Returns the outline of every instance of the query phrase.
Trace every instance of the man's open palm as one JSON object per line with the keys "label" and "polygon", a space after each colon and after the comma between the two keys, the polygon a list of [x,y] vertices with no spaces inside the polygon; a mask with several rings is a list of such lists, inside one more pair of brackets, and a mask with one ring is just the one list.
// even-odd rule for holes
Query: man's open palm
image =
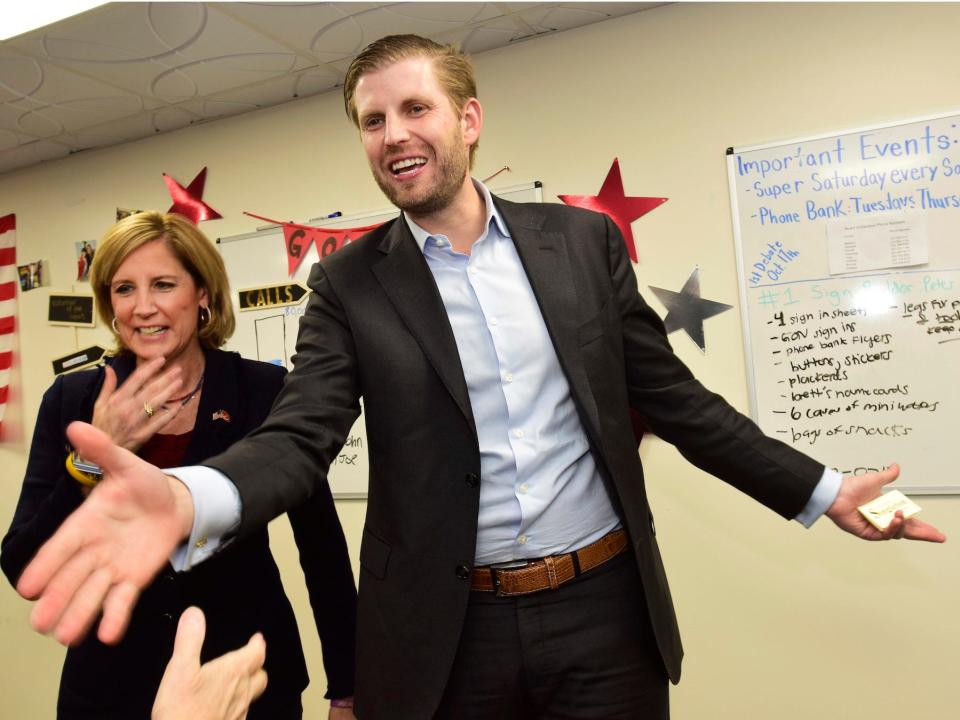
{"label": "man's open palm", "polygon": [[31,624],[39,632],[53,634],[59,642],[69,646],[82,639],[101,610],[103,614],[97,637],[105,643],[116,643],[122,638],[135,603],[140,593],[164,565],[180,541],[188,536],[193,519],[189,492],[175,480],[131,453],[112,444],[108,436],[87,423],[75,422],[68,427],[68,437],[80,456],[101,466],[105,476],[85,501],[41,548],[22,574],[17,584],[18,593],[29,599],[39,599],[31,615]]}

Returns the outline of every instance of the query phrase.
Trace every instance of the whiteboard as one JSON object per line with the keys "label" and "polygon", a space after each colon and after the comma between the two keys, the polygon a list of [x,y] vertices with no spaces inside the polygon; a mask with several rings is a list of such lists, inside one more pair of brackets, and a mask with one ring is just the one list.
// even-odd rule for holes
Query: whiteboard
{"label": "whiteboard", "polygon": [[[269,226],[255,232],[216,239],[217,245],[226,266],[237,323],[236,332],[224,347],[248,358],[280,364],[291,370],[300,318],[305,310],[309,293],[296,305],[240,311],[238,292],[246,288],[267,286],[299,280],[304,286],[313,264],[319,259],[315,246],[311,245],[294,275],[287,276],[288,263],[281,226]],[[340,453],[331,466],[328,477],[334,496],[340,498],[364,498],[367,493],[369,466],[367,454],[368,445],[365,425],[362,412]],[[301,224],[330,228],[361,227],[391,220],[398,215],[397,208],[390,208],[334,218],[322,217],[310,219]],[[497,196],[515,202],[542,202],[542,183],[536,182],[489,189]]]}
{"label": "whiteboard", "polygon": [[737,258],[751,413],[762,429],[846,474],[860,474],[898,461],[902,471],[896,487],[916,493],[960,493],[960,480],[947,459],[960,418],[960,271],[960,114],[953,113],[727,151],[727,164]]}

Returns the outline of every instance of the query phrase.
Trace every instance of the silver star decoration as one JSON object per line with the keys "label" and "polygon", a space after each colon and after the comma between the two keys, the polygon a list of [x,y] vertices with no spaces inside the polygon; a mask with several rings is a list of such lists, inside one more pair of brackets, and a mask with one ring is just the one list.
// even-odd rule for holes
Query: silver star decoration
{"label": "silver star decoration", "polygon": [[732,308],[732,305],[701,299],[700,292],[699,267],[696,266],[680,292],[649,286],[668,312],[663,321],[668,334],[683,329],[705,354],[705,343],[703,321]]}

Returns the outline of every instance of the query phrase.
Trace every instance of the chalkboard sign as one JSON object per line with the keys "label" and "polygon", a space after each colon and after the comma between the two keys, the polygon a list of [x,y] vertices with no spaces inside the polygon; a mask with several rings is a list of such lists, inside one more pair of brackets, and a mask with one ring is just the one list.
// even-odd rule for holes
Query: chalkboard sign
{"label": "chalkboard sign", "polygon": [[845,473],[859,474],[898,461],[903,469],[897,487],[917,493],[960,493],[960,480],[949,455],[960,419],[960,384],[955,380],[960,364],[960,115],[951,114],[760,146],[728,150],[728,172],[736,243],[752,415],[764,430]]}
{"label": "chalkboard sign", "polygon": [[106,352],[104,348],[94,345],[53,360],[52,363],[54,375],[57,375],[89,367],[99,362]]}
{"label": "chalkboard sign", "polygon": [[52,325],[62,325],[86,327],[93,327],[95,324],[94,299],[92,295],[71,294],[51,294],[49,298],[48,313],[48,322]]}
{"label": "chalkboard sign", "polygon": [[[288,277],[288,265],[283,232],[278,225],[256,232],[218,239],[218,249],[223,257],[231,285],[236,288],[264,287],[271,285],[305,284],[312,266],[319,258],[316,247],[310,244],[304,259],[292,277]],[[299,322],[307,304],[306,298],[286,307],[272,306],[255,307],[246,307],[248,298],[241,294],[234,297],[243,312],[238,314],[236,331],[226,347],[246,357],[272,362],[291,368]],[[349,434],[344,446],[330,468],[329,481],[334,495],[339,498],[361,498],[366,496],[369,470],[366,427],[362,414]],[[400,213],[395,207],[355,215],[320,218],[307,221],[306,225],[328,228],[344,228],[368,226],[393,219]],[[539,182],[496,189],[490,188],[494,194],[515,202],[542,202],[542,190]]]}
{"label": "chalkboard sign", "polygon": [[299,282],[290,282],[259,287],[243,288],[237,291],[239,311],[258,310],[273,307],[281,307],[299,304],[309,292],[309,287]]}

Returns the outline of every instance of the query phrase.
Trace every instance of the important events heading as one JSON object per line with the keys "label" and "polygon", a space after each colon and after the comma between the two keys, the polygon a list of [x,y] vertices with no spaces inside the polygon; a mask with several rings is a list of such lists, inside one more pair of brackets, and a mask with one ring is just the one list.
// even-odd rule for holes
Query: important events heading
{"label": "important events heading", "polygon": [[755,157],[753,153],[737,154],[735,171],[741,191],[760,205],[748,215],[759,227],[780,226],[863,215],[892,210],[952,210],[960,208],[960,192],[954,187],[940,187],[945,179],[953,178],[960,183],[960,133],[955,121],[939,129],[933,123],[895,128],[902,133],[891,136],[890,131],[874,130],[836,137],[826,141],[814,141],[779,147],[769,157]]}

